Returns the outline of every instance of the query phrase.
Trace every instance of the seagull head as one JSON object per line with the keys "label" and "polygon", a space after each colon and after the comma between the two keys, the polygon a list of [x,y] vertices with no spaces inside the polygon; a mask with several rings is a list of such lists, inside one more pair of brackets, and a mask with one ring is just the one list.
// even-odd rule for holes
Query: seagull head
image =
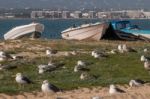
{"label": "seagull head", "polygon": [[115,89],[116,88],[115,85],[111,84],[110,87],[110,89]]}
{"label": "seagull head", "polygon": [[21,73],[17,73],[16,76],[22,76],[22,74]]}
{"label": "seagull head", "polygon": [[43,83],[44,84],[50,83],[47,81],[49,80],[44,80]]}
{"label": "seagull head", "polygon": [[130,80],[129,84],[131,88],[134,84],[136,82],[134,81],[136,80],[131,79],[133,80]]}

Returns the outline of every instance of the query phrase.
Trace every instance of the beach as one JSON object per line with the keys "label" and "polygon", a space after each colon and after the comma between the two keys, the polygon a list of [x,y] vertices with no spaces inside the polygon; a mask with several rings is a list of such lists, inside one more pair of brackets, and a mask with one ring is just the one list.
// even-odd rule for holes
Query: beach
{"label": "beach", "polygon": [[83,88],[69,91],[61,92],[55,94],[47,97],[43,95],[44,94],[40,92],[24,93],[24,92],[18,95],[12,95],[0,94],[0,99],[15,99],[13,98],[18,99],[92,99],[92,97],[97,96],[102,97],[99,99],[148,99],[150,96],[150,87],[149,85],[145,85],[140,87],[130,88],[126,85],[124,86],[120,86],[121,88],[126,89],[126,93],[122,94],[120,94],[110,95],[108,92],[108,88],[97,87],[89,88],[91,89],[85,88]]}

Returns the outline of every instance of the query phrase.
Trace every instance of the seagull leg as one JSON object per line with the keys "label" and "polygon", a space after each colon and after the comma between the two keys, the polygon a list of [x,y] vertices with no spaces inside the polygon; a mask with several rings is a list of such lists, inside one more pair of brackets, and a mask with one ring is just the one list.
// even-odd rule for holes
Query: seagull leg
{"label": "seagull leg", "polygon": [[21,89],[21,84],[18,84],[19,90]]}
{"label": "seagull leg", "polygon": [[22,87],[23,85],[23,89],[24,91],[24,87],[25,87],[23,83]]}

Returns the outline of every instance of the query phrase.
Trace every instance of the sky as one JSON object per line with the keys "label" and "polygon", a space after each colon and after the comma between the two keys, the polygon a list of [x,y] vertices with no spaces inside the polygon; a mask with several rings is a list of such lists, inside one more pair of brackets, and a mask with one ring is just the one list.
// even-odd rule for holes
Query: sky
{"label": "sky", "polygon": [[0,8],[27,8],[25,7],[34,8],[49,8],[72,9],[93,9],[97,8],[102,9],[150,9],[150,0],[0,0]]}

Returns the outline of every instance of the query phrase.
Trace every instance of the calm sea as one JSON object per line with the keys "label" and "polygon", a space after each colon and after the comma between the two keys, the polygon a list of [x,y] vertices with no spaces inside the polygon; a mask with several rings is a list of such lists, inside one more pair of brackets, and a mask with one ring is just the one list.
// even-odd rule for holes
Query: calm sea
{"label": "calm sea", "polygon": [[[102,20],[96,19],[66,19],[68,20],[60,19],[54,20],[44,19],[40,19],[35,21],[43,24],[44,24],[45,28],[44,32],[42,34],[42,38],[55,39],[60,39],[61,37],[61,31],[62,31],[72,26],[74,25],[72,24],[80,25],[86,23],[92,23],[99,22]],[[8,31],[14,27],[21,25],[28,24],[34,21],[31,19],[3,19],[5,20],[0,20],[0,39],[3,39],[3,35]],[[138,25],[139,25],[140,28],[145,29],[149,29],[150,31],[150,20],[147,20],[143,19],[141,20],[131,20],[131,23]]]}

